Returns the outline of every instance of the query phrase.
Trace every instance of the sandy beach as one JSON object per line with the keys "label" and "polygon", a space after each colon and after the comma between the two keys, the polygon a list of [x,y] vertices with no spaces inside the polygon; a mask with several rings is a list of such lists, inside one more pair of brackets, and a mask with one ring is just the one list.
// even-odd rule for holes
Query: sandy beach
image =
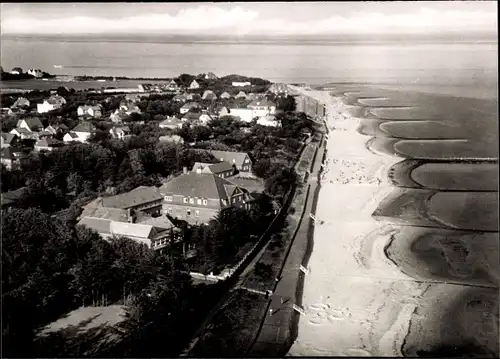
{"label": "sandy beach", "polygon": [[[314,91],[298,90],[327,104],[327,118],[329,130],[327,146],[327,161],[322,177],[320,194],[316,214],[317,220],[314,232],[314,246],[309,263],[310,273],[306,276],[302,301],[306,314],[300,317],[297,340],[292,346],[288,354],[294,356],[399,356],[413,354],[422,349],[429,350],[442,344],[441,338],[446,336],[434,332],[441,327],[433,322],[433,318],[440,317],[457,306],[467,309],[470,298],[456,304],[457,298],[446,294],[462,290],[461,286],[438,279],[424,280],[407,275],[392,258],[399,258],[398,253],[403,246],[393,245],[390,259],[386,254],[387,248],[402,228],[383,219],[375,219],[371,216],[379,204],[395,189],[387,176],[389,168],[404,159],[399,157],[384,155],[366,147],[366,143],[370,138],[356,132],[361,120],[349,115],[348,108],[339,98],[333,98],[327,91]],[[498,354],[498,346],[491,339],[480,344]],[[496,293],[496,283],[484,289],[488,294],[477,294],[483,299]],[[498,334],[498,321],[492,320],[489,332]],[[420,335],[419,331],[431,326],[435,335]],[[452,342],[457,338],[465,340],[462,331],[460,335],[446,337]],[[490,312],[497,310],[494,301],[489,307]],[[437,297],[440,305],[434,305]],[[406,354],[403,348],[411,348]]]}

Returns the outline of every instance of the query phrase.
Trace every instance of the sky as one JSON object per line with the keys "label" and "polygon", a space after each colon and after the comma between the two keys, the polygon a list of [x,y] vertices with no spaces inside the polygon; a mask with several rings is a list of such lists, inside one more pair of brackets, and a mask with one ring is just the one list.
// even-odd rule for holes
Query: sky
{"label": "sky", "polygon": [[410,1],[392,2],[360,1],[356,2],[289,2],[173,3],[2,3],[0,8],[1,34],[77,35],[82,34],[134,34],[242,35],[311,35],[352,34],[356,35],[371,34],[431,34],[451,32],[466,33],[476,32],[497,34],[497,1]]}

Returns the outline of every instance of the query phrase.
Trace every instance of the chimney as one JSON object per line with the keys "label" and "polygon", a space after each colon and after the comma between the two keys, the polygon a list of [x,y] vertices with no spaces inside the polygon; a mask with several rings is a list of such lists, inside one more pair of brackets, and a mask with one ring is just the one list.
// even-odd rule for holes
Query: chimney
{"label": "chimney", "polygon": [[183,174],[187,174],[188,172],[187,168],[185,165],[183,168]]}

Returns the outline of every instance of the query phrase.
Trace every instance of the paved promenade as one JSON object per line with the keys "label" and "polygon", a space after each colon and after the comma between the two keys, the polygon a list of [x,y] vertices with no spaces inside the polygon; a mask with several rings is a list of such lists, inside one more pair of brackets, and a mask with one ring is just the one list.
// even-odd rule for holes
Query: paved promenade
{"label": "paved promenade", "polygon": [[293,304],[296,304],[296,297],[300,298],[303,294],[297,292],[297,288],[301,287],[299,281],[301,275],[300,266],[302,264],[308,248],[308,233],[313,222],[309,217],[309,213],[314,211],[316,202],[315,197],[318,193],[318,177],[325,151],[325,137],[323,136],[314,161],[314,165],[308,180],[308,186],[303,187],[308,189],[304,213],[300,221],[284,266],[278,282],[273,292],[265,319],[255,342],[247,355],[253,357],[262,356],[271,357],[284,356],[291,345],[294,335],[292,331],[294,316],[298,315],[293,309]]}

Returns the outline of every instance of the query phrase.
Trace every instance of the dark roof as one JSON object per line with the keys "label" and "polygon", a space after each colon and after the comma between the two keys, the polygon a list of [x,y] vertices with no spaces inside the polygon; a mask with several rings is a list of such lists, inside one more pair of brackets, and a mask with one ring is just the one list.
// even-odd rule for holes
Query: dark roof
{"label": "dark roof", "polygon": [[9,144],[16,138],[16,136],[15,134],[7,133],[2,132],[0,135],[1,135],[2,143]]}
{"label": "dark roof", "polygon": [[61,142],[56,139],[52,138],[48,137],[50,138],[43,138],[37,141],[35,145],[37,147],[51,147],[61,145]]}
{"label": "dark roof", "polygon": [[6,192],[1,194],[1,205],[3,206],[7,206],[13,204],[19,200],[27,193],[28,189],[27,187],[21,187],[21,188],[11,191]]}
{"label": "dark roof", "polygon": [[196,102],[189,102],[185,104],[180,108],[187,109],[198,108],[201,106]]}
{"label": "dark roof", "polygon": [[[229,199],[227,195],[232,193],[236,185],[227,180],[212,174],[190,172],[174,178],[160,187],[161,194],[180,195],[190,197],[225,200]],[[243,192],[248,192],[244,189],[240,188]]]}
{"label": "dark roof", "polygon": [[43,125],[41,121],[38,117],[29,117],[27,118],[26,118],[18,120],[17,127],[19,127],[23,120],[24,120],[31,130],[32,129],[43,128]]}
{"label": "dark roof", "polygon": [[30,101],[23,97],[19,97],[11,107],[16,108],[14,107],[28,106],[30,105]]}
{"label": "dark roof", "polygon": [[125,209],[139,205],[159,200],[163,198],[159,191],[157,187],[151,187],[141,186],[129,192],[115,196],[107,197],[102,198],[102,205],[105,207],[116,208],[120,208]]}
{"label": "dark roof", "polygon": [[244,163],[245,158],[248,156],[247,153],[239,152],[222,151],[216,150],[209,150],[209,151],[217,160],[221,161],[225,161],[231,164],[236,164],[236,166],[241,167]]}
{"label": "dark roof", "polygon": [[88,122],[83,122],[79,124],[71,131],[78,132],[86,132],[90,133],[95,131],[95,127],[92,123]]}
{"label": "dark roof", "polygon": [[253,101],[246,107],[263,106],[268,106],[266,107],[276,106],[274,103],[266,99],[257,99]]}
{"label": "dark roof", "polygon": [[25,158],[28,156],[21,150],[15,148],[11,146],[12,147],[2,148],[0,153],[1,153],[0,157],[6,159]]}

